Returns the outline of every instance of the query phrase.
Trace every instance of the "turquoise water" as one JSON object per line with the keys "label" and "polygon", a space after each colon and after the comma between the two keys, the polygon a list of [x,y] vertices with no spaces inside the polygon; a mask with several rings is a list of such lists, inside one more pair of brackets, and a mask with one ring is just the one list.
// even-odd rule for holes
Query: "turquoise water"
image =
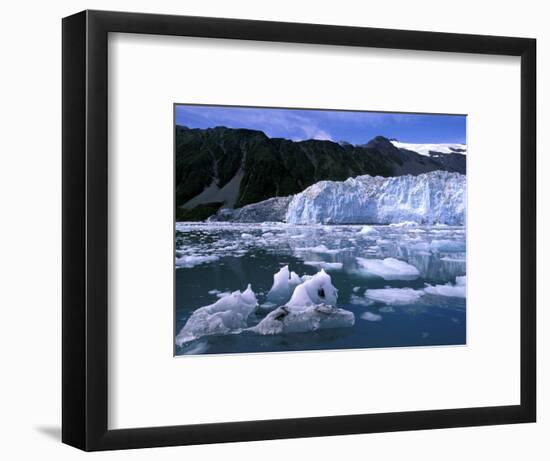
{"label": "turquoise water", "polygon": [[[264,303],[275,273],[285,265],[300,276],[314,274],[324,266],[338,292],[337,306],[355,313],[355,323],[352,327],[328,329],[294,334],[261,335],[246,331],[232,332],[228,334],[204,336],[176,348],[176,354],[218,354],[259,352],[425,346],[432,345],[461,345],[466,343],[466,297],[457,285],[457,278],[466,275],[465,231],[463,227],[437,226],[367,226],[362,233],[363,226],[297,226],[281,224],[176,223],[176,246],[177,258],[176,281],[175,330],[177,335],[195,309],[216,302],[223,293],[243,290],[250,284],[260,304]],[[418,273],[412,276],[394,271],[391,267],[380,275],[366,269],[358,258],[376,261],[393,258],[415,267]],[[420,294],[416,300],[392,299],[392,291],[370,292],[388,294],[382,300],[365,295],[366,289],[409,288]],[[247,326],[256,325],[267,313],[258,310],[249,317]]]}

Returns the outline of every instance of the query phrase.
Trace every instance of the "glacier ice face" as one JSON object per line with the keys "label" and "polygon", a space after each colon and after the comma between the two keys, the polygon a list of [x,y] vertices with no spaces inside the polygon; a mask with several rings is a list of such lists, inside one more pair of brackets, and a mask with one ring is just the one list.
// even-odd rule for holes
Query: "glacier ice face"
{"label": "glacier ice face", "polygon": [[219,334],[227,334],[237,332],[247,327],[247,321],[250,314],[256,309],[257,303],[256,297],[249,284],[247,288],[244,292],[236,291],[223,297],[213,304],[205,306],[195,310],[179,333],[176,337],[176,344],[179,346],[204,336]]}
{"label": "glacier ice face", "polygon": [[400,223],[406,221],[414,223],[427,224],[439,223],[453,225],[464,225],[466,204],[465,175],[441,171],[434,171],[429,173],[414,176],[410,175],[386,178],[366,175],[348,179],[342,182],[330,181],[321,181],[309,187],[302,192],[292,197],[285,216],[287,222],[295,224],[351,224],[355,223],[376,224]]}

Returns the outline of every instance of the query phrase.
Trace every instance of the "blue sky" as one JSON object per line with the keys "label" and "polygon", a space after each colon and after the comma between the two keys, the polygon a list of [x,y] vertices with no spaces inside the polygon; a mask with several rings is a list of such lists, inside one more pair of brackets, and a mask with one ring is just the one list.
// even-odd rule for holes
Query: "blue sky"
{"label": "blue sky", "polygon": [[206,128],[220,126],[261,130],[270,137],[280,137],[294,140],[315,139],[323,139],[337,141],[345,141],[355,144],[366,143],[378,134],[389,138],[395,138],[402,142],[417,143],[466,143],[466,115],[407,114],[403,113],[361,112],[262,108],[210,106],[198,106],[176,105],[176,124],[184,125],[193,128]]}

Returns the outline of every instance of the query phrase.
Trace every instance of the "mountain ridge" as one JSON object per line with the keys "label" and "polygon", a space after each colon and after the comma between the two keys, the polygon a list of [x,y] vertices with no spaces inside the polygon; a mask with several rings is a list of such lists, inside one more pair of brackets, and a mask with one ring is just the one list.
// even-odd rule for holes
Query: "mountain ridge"
{"label": "mountain ridge", "polygon": [[465,155],[458,153],[426,156],[406,149],[400,149],[384,136],[377,136],[361,146],[324,140],[312,140],[294,141],[282,138],[270,138],[262,131],[240,128],[218,127],[203,129],[175,125],[175,146],[176,220],[206,219],[222,207],[238,208],[271,198],[293,195],[322,180],[342,181],[350,177],[365,175],[389,177],[410,174],[415,175],[440,170],[464,174],[466,167]]}

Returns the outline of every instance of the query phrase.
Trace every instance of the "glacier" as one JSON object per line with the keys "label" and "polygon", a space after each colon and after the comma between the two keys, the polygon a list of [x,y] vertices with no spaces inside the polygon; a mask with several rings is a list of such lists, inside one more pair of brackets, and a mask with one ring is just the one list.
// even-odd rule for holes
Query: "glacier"
{"label": "glacier", "polygon": [[429,173],[414,176],[410,175],[387,178],[376,176],[363,175],[340,182],[334,181],[321,181],[309,187],[300,193],[293,196],[288,206],[285,218],[286,222],[294,224],[356,224],[360,223],[371,224],[385,224],[398,223],[406,221],[421,224],[431,224],[464,225],[466,205],[466,188],[465,175],[441,171],[434,171]]}
{"label": "glacier", "polygon": [[[321,181],[292,196],[276,197],[237,209],[224,208],[207,220],[211,222],[238,222],[249,223],[272,222],[286,222],[292,224],[393,224],[405,222],[409,225],[414,224],[435,224],[464,225],[466,205],[466,176],[459,173],[453,173],[439,170],[414,176],[410,175],[384,178],[386,177],[364,175],[342,181]],[[363,234],[371,231],[365,226]]]}

